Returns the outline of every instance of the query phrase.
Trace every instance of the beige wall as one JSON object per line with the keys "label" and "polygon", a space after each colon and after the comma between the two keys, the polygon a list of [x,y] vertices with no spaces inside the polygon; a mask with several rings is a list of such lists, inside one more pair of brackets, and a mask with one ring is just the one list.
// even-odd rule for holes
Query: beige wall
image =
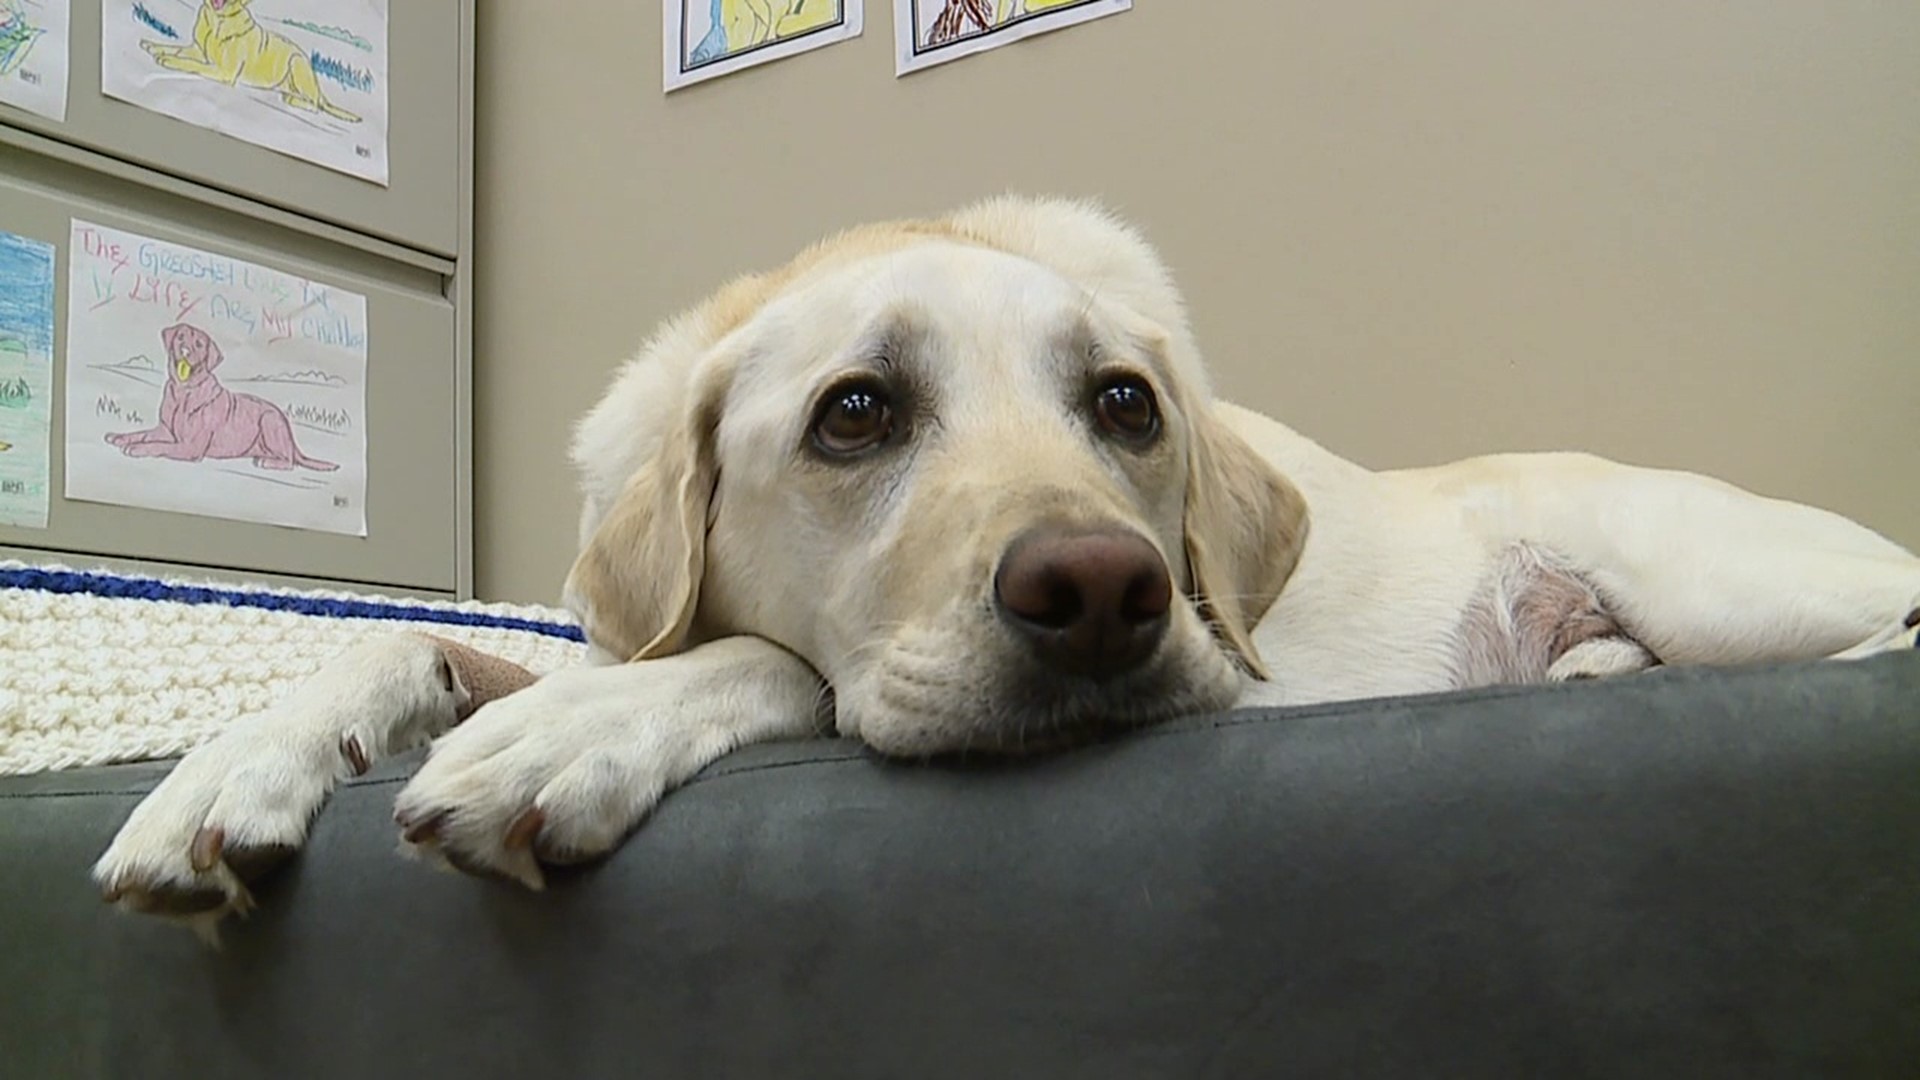
{"label": "beige wall", "polygon": [[662,97],[658,5],[627,0],[480,0],[478,85],[477,530],[479,591],[488,598],[552,601],[571,558],[575,505],[563,453],[569,424],[651,324],[735,271],[776,262],[815,234],[864,218],[926,212],[1006,188],[1101,195],[1145,224],[1180,273],[1225,391],[1372,465],[1392,466],[1487,450],[1566,446],[1701,470],[1852,514],[1912,546],[1920,535],[1920,4],[1372,1],[1361,5],[1139,1],[1137,11],[896,81],[892,75],[890,3],[870,0],[864,38]]}

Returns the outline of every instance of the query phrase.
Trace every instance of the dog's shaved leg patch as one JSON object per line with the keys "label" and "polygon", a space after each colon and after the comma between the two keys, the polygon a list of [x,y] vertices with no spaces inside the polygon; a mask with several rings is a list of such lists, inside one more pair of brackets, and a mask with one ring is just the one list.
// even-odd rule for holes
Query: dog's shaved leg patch
{"label": "dog's shaved leg patch", "polygon": [[522,666],[453,641],[432,635],[424,635],[439,647],[460,683],[468,692],[468,702],[461,711],[462,719],[487,703],[522,689],[536,681],[537,677]]}

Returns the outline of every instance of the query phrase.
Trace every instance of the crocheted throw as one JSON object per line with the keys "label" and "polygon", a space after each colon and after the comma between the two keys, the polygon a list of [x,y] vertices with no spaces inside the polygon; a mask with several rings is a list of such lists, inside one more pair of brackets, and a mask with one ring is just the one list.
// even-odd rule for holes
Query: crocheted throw
{"label": "crocheted throw", "polygon": [[241,716],[262,710],[284,697],[329,658],[369,637],[416,627],[513,661],[538,675],[579,662],[585,655],[584,636],[569,614],[559,609],[498,603],[433,601],[124,575],[0,560],[0,775],[19,775],[67,768],[179,756],[208,740]]}

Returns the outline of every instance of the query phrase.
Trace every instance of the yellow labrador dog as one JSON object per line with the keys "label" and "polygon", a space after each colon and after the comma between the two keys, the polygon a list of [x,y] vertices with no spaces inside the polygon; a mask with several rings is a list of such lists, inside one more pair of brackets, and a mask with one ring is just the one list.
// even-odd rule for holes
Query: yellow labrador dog
{"label": "yellow labrador dog", "polygon": [[396,819],[409,846],[463,868],[541,887],[543,866],[603,856],[671,789],[736,746],[832,729],[893,757],[1033,749],[1203,711],[1613,675],[1664,665],[1859,657],[1914,644],[1920,558],[1844,518],[1690,474],[1627,466],[1576,453],[1494,456],[1412,471],[1376,472],[1340,458],[1278,422],[1215,399],[1173,281],[1144,239],[1102,210],[1075,202],[1001,198],[937,219],[863,227],[815,246],[775,273],[739,279],[659,330],[579,425],[572,450],[584,487],[581,547],[564,595],[589,635],[595,663],[541,678],[424,635],[373,640],[333,661],[292,699],[243,721],[185,758],[131,816],[93,871],[107,897],[130,909],[213,921],[251,905],[246,879],[299,845],[332,786],[381,758],[431,741],[426,762],[397,797]]}

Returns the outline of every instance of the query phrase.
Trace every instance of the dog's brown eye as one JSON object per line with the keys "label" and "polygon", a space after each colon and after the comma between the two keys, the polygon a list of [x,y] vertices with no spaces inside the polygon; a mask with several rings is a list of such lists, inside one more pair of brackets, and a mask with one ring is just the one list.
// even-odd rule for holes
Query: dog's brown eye
{"label": "dog's brown eye", "polygon": [[817,415],[814,427],[814,438],[821,448],[834,454],[851,454],[873,447],[884,441],[893,431],[893,412],[884,388],[875,385],[857,384],[830,391]]}
{"label": "dog's brown eye", "polygon": [[1132,441],[1144,441],[1157,433],[1159,424],[1157,405],[1150,387],[1142,379],[1126,376],[1107,382],[1097,392],[1094,404],[1096,414],[1102,426],[1111,434]]}

